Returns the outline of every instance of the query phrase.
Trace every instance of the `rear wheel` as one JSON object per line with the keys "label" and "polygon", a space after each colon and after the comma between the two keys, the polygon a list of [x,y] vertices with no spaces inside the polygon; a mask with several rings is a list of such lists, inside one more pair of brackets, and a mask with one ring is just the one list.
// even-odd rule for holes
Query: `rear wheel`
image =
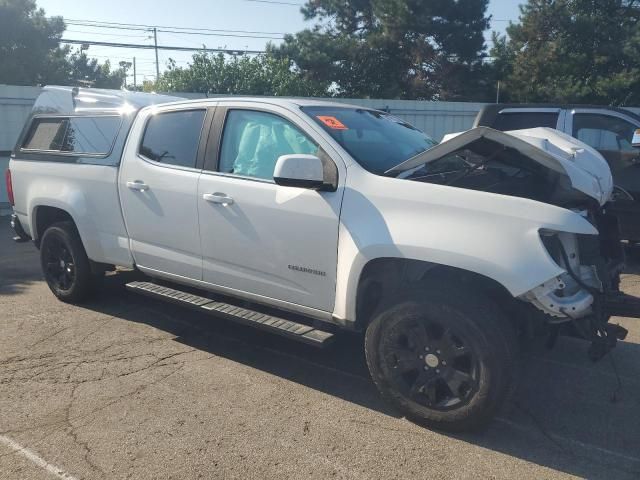
{"label": "rear wheel", "polygon": [[500,407],[510,390],[516,346],[511,328],[501,311],[488,300],[472,291],[453,290],[434,285],[424,285],[381,312],[371,323],[366,331],[365,346],[368,366],[374,381],[383,396],[411,420],[434,428],[452,431],[471,430],[485,425]]}
{"label": "rear wheel", "polygon": [[90,263],[75,227],[72,222],[58,222],[47,228],[42,237],[40,245],[40,257],[42,270],[46,281],[50,289],[58,299],[71,303],[81,302],[89,296],[96,279],[92,273]]}

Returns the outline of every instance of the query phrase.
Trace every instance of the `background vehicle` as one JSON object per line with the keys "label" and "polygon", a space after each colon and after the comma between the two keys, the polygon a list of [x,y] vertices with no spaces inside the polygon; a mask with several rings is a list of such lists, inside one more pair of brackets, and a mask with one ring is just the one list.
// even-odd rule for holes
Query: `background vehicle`
{"label": "background vehicle", "polygon": [[409,418],[436,428],[461,431],[485,424],[505,400],[516,378],[517,333],[568,324],[591,342],[590,356],[601,359],[626,332],[607,322],[611,313],[635,313],[633,302],[617,290],[622,259],[615,217],[602,209],[613,189],[609,166],[592,148],[554,130],[537,129],[506,133],[484,128],[473,129],[438,145],[425,134],[385,112],[323,102],[267,98],[230,98],[170,102],[171,98],[96,90],[48,88],[38,101],[13,153],[7,178],[17,223],[40,249],[42,270],[53,293],[64,302],[84,302],[103,272],[119,266],[139,269],[156,282],[129,282],[127,289],[231,319],[317,346],[326,345],[340,328],[365,332],[365,349],[371,376],[383,395]]}
{"label": "background vehicle", "polygon": [[640,243],[640,174],[640,150],[633,146],[632,141],[635,130],[640,128],[640,116],[628,110],[614,107],[581,105],[517,104],[493,104],[485,107],[480,111],[474,123],[474,127],[485,126],[504,131],[540,127],[554,128],[570,135],[598,150],[609,163],[616,187],[615,204],[610,206],[620,219],[622,239]]}

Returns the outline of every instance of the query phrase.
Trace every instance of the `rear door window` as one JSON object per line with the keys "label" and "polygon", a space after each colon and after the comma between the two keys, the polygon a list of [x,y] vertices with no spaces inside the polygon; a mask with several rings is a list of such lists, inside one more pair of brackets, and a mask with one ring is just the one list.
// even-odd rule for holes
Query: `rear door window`
{"label": "rear door window", "polygon": [[82,155],[107,155],[111,150],[121,124],[121,118],[117,116],[98,116],[94,117],[35,117],[21,148],[27,150],[64,153]]}
{"label": "rear door window", "polygon": [[555,112],[506,112],[499,113],[496,117],[495,122],[491,127],[497,130],[504,131],[527,129],[541,127],[556,128],[559,114]]}
{"label": "rear door window", "polygon": [[199,143],[206,112],[203,108],[202,110],[191,110],[164,112],[153,115],[149,120],[146,127],[140,148],[139,153],[150,160],[164,164],[195,168]]}

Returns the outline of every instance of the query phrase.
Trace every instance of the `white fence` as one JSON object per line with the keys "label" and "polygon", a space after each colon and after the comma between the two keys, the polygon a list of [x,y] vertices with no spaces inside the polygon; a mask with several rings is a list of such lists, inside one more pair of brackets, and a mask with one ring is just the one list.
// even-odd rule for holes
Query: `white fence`
{"label": "white fence", "polygon": [[387,111],[415,126],[435,139],[440,141],[445,134],[467,130],[471,127],[478,112],[486,104],[480,103],[450,102],[436,102],[401,100],[367,99],[335,99],[340,102],[349,103]]}
{"label": "white fence", "polygon": [[[23,126],[25,120],[28,116],[35,100],[40,91],[39,87],[28,87],[0,85],[0,172],[3,178],[9,161],[9,155]],[[7,206],[7,196],[4,177],[0,183],[0,211]]]}

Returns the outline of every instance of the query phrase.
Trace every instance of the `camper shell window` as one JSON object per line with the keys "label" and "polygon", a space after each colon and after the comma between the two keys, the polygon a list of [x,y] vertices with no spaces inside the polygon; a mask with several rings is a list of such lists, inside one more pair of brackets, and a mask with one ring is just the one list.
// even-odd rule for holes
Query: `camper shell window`
{"label": "camper shell window", "polygon": [[46,116],[34,118],[22,144],[21,150],[29,152],[42,152],[65,155],[80,156],[107,156],[111,151],[121,125],[121,117],[117,115],[105,115],[101,116]]}

